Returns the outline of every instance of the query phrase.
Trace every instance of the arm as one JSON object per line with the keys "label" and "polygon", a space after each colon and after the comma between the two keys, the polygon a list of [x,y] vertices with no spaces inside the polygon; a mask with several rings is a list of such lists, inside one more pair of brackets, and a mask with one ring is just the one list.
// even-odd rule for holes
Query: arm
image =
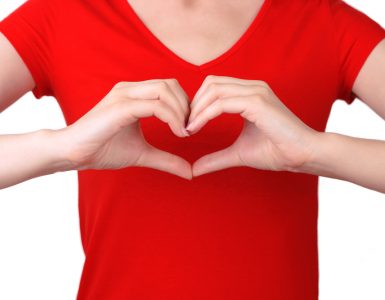
{"label": "arm", "polygon": [[[357,184],[380,192],[385,193],[385,141],[352,137],[336,133],[326,132],[322,132],[315,138],[313,156],[300,168],[295,171],[334,178],[349,181]],[[374,48],[359,73],[355,81],[353,88],[354,93],[385,120],[385,39]]]}
{"label": "arm", "polygon": [[[71,165],[65,158],[63,151],[68,148],[61,141],[59,131],[44,129],[38,131],[21,134],[12,134],[0,135],[0,188],[4,188],[19,183],[28,179],[56,172],[70,169]],[[34,81],[29,71],[13,47],[1,32],[0,34],[0,60],[2,63],[0,70],[0,112],[13,103],[23,95],[34,87]]]}
{"label": "arm", "polygon": [[385,193],[385,141],[378,140],[352,137],[336,133],[329,132],[319,133],[318,141],[316,143],[317,150],[314,152],[314,156],[296,172],[302,172],[321,176],[334,178],[349,181],[354,183],[379,192]]}
{"label": "arm", "polygon": [[32,76],[28,69],[15,49],[5,36],[0,31],[0,60],[1,64],[0,73],[0,113],[20,98],[29,91],[32,90],[35,84]]}
{"label": "arm", "polygon": [[8,187],[35,177],[51,174],[60,171],[67,171],[75,168],[66,157],[63,149],[69,148],[61,140],[59,130],[42,129],[37,131],[20,134],[10,134],[0,135],[0,189]]}

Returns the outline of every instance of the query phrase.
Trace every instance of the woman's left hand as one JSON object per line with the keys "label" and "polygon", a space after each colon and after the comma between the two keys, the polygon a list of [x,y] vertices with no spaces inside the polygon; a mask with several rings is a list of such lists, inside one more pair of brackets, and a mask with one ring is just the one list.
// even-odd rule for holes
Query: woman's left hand
{"label": "woman's left hand", "polygon": [[227,148],[204,156],[195,161],[192,167],[193,176],[198,176],[207,173],[227,168],[239,166],[247,166],[266,170],[299,172],[301,166],[311,159],[315,149],[318,137],[321,133],[308,126],[303,122],[284,105],[271,89],[266,82],[258,80],[248,80],[223,76],[208,75],[197,92],[190,106],[191,110],[187,130],[192,134],[201,129],[207,122],[223,113],[239,113],[244,119],[244,126],[242,132],[234,143]]}

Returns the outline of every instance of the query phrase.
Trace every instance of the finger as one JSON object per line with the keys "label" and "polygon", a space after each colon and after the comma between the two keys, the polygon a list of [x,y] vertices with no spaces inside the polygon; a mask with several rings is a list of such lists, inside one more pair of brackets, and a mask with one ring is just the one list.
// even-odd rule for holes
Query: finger
{"label": "finger", "polygon": [[[252,100],[252,96],[237,96],[233,97],[219,98],[208,106],[198,115],[196,117],[193,122],[189,124],[186,128],[190,133],[195,133],[201,129],[208,121],[218,116],[223,113],[238,113],[245,117],[246,113],[245,113],[250,104]],[[253,97],[257,97],[257,95],[252,95]]]}
{"label": "finger", "polygon": [[143,151],[140,157],[136,163],[135,166],[147,167],[167,172],[187,179],[192,179],[192,175],[190,163],[178,156],[149,145],[147,150]]}
{"label": "finger", "polygon": [[178,80],[176,79],[168,79],[171,89],[173,90],[177,97],[180,102],[181,105],[184,112],[185,119],[185,123],[190,113],[190,110],[189,97],[185,91],[181,86]]}
{"label": "finger", "polygon": [[211,75],[211,74],[206,76],[200,87],[197,91],[193,98],[190,106],[192,110],[192,108],[200,101],[196,101],[200,96],[208,87],[211,83],[232,83],[244,85],[257,85],[265,87],[269,87],[267,83],[265,81],[252,79],[245,79],[226,76]]}
{"label": "finger", "polygon": [[208,87],[200,96],[196,101],[195,106],[191,110],[189,118],[189,122],[192,122],[197,115],[208,106],[218,98],[222,97],[241,96],[245,96],[257,93],[261,87],[257,85],[246,85],[235,83],[211,83]]}
{"label": "finger", "polygon": [[239,166],[243,165],[241,160],[240,160],[239,156],[232,146],[209,154],[202,157],[195,161],[192,167],[192,173],[194,177],[196,176],[232,167]]}
{"label": "finger", "polygon": [[168,84],[168,83],[162,80],[148,80],[140,82],[135,83],[130,83],[127,85],[120,85],[119,90],[127,97],[136,99],[141,98],[144,100],[159,100],[167,102],[174,111],[176,112],[177,116],[180,120],[180,122],[184,124],[185,118],[185,113],[178,99]]}
{"label": "finger", "polygon": [[180,137],[188,136],[184,127],[184,125],[180,120],[175,112],[171,107],[169,103],[157,100],[130,99],[122,102],[123,106],[118,109],[124,108],[123,114],[124,122],[123,126],[130,124],[133,120],[137,120],[141,118],[149,117],[154,116],[166,123],[167,123],[174,134]]}
{"label": "finger", "polygon": [[187,119],[190,112],[189,97],[181,86],[178,80],[174,78],[170,78],[166,79],[155,79],[151,80],[154,81],[163,80],[169,84],[171,90],[175,95],[184,114],[185,120]]}

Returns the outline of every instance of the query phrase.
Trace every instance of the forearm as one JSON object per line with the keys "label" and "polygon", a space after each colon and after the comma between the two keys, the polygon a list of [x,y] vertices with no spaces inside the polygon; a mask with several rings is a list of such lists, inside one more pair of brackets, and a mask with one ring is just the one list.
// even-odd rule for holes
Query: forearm
{"label": "forearm", "polygon": [[14,185],[32,178],[50,174],[61,171],[72,170],[72,164],[65,158],[66,146],[56,130],[47,129],[37,130],[37,131],[20,134],[10,134],[0,135],[0,189]]}
{"label": "forearm", "polygon": [[360,138],[329,132],[323,132],[318,135],[314,155],[297,171],[321,176],[334,178],[349,181],[367,188],[383,193],[385,193],[385,141],[380,140]]}

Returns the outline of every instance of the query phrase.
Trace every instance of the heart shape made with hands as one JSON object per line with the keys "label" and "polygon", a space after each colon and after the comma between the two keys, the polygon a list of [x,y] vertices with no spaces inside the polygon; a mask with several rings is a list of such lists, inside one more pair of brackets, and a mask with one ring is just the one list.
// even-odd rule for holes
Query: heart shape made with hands
{"label": "heart shape made with hands", "polygon": [[[244,166],[267,170],[280,170],[295,171],[297,166],[301,166],[311,154],[317,131],[306,125],[281,102],[266,82],[259,80],[249,80],[224,76],[208,75],[196,93],[189,106],[190,111],[186,128],[190,137],[198,132],[211,120],[225,113],[236,114],[243,118],[242,128],[235,141],[225,148],[204,155],[195,160],[192,165],[181,157],[174,155],[172,162],[172,172],[182,177],[190,179],[196,176],[233,167]],[[230,128],[226,128],[232,135],[235,131]]]}

